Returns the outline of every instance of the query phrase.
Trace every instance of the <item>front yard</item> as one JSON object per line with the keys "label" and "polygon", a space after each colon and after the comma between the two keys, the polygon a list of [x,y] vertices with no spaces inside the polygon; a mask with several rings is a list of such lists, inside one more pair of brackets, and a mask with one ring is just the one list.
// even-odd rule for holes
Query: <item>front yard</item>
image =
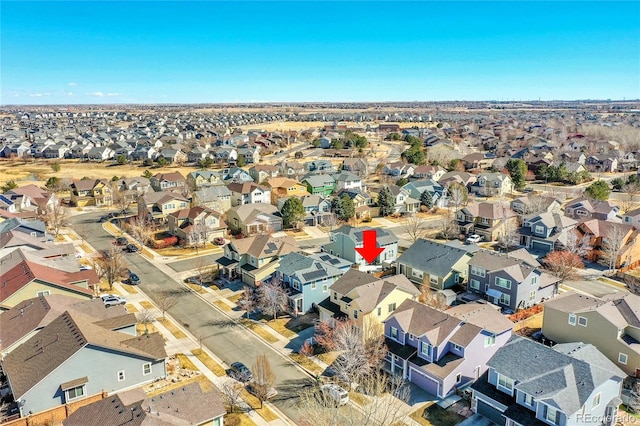
{"label": "front yard", "polygon": [[423,406],[411,414],[410,418],[422,425],[429,426],[429,425],[438,426],[454,426],[463,421],[466,418],[450,410],[444,409],[432,402],[429,406]]}

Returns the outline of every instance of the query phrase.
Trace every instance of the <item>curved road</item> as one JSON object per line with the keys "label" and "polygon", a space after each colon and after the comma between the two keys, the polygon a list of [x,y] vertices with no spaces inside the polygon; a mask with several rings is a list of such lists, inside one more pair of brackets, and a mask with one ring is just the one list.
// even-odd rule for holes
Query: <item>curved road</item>
{"label": "curved road", "polygon": [[[195,336],[202,339],[202,344],[228,364],[239,360],[249,367],[253,365],[258,354],[265,353],[268,357],[276,377],[276,387],[280,393],[271,401],[294,422],[302,418],[297,406],[298,396],[302,390],[313,383],[310,377],[283,356],[250,332],[239,326],[222,313],[194,294],[188,291],[174,279],[156,268],[153,264],[139,254],[127,254],[130,269],[141,277],[140,287],[148,297],[157,302],[161,292],[174,292],[179,295],[179,302],[168,311],[175,320],[179,322]],[[113,241],[113,237],[107,233],[97,221],[105,212],[98,212],[78,215],[71,218],[72,228],[98,251],[109,248]]]}

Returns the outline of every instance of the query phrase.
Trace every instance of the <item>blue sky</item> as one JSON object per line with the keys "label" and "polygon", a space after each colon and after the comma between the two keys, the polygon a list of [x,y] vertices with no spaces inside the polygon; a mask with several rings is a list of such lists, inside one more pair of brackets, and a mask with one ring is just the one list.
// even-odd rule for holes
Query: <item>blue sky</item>
{"label": "blue sky", "polygon": [[348,101],[380,101],[606,99],[640,98],[640,2],[362,2],[269,2],[156,2],[152,1],[72,2],[32,2],[2,1],[0,17],[0,104],[174,103]]}

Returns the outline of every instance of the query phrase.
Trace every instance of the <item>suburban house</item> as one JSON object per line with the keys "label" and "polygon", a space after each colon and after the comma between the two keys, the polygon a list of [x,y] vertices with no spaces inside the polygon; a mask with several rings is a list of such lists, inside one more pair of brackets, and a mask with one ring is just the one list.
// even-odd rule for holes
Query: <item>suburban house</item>
{"label": "suburban house", "polygon": [[422,194],[426,191],[428,191],[432,198],[434,206],[441,207],[447,207],[448,201],[447,192],[445,188],[434,180],[430,179],[420,180],[412,181],[404,185],[401,189],[408,193],[411,198],[420,201]]}
{"label": "suburban house", "polygon": [[[337,256],[354,264],[357,264],[360,270],[380,269],[381,265],[384,263],[390,264],[396,261],[398,250],[398,239],[394,234],[387,230],[381,228],[361,227],[355,228],[348,225],[344,225],[339,228],[331,232],[329,237],[330,242],[320,247],[322,251]],[[363,247],[363,232],[372,230],[376,232],[377,246],[384,249],[372,264],[368,264],[364,258],[354,249]]]}
{"label": "suburban house", "polygon": [[111,206],[113,201],[111,184],[108,181],[100,179],[73,179],[70,188],[70,205],[79,207],[90,206]]}
{"label": "suburban house", "polygon": [[481,294],[491,302],[507,310],[515,311],[535,305],[558,294],[559,279],[516,257],[487,250],[480,250],[469,260],[468,291]]}
{"label": "suburban house", "polygon": [[158,173],[150,178],[150,183],[152,188],[157,192],[162,191],[179,191],[183,190],[186,186],[187,181],[181,173],[177,172],[170,172],[168,173]]}
{"label": "suburban house", "polygon": [[581,198],[567,202],[565,206],[565,215],[566,215],[580,221],[590,219],[611,220],[615,220],[620,211],[619,207],[611,204],[607,201],[600,201],[582,198]]}
{"label": "suburban house", "polygon": [[89,317],[73,311],[66,311],[29,339],[17,347],[2,360],[1,364],[14,397],[19,403],[21,417],[98,394],[106,390],[113,392],[140,386],[166,375],[164,340],[158,332],[139,336],[111,330]]}
{"label": "suburban house", "polygon": [[477,180],[471,187],[470,192],[477,194],[479,196],[483,196],[487,197],[504,195],[513,192],[513,184],[509,175],[495,172],[497,173],[482,173],[477,176]]}
{"label": "suburban house", "polygon": [[18,211],[22,211],[24,209],[34,209],[37,215],[43,215],[51,211],[53,208],[59,201],[55,195],[56,194],[32,184],[30,184],[12,189],[2,194],[19,206]]}
{"label": "suburban house", "polygon": [[169,191],[161,191],[159,192],[148,192],[138,197],[137,207],[138,207],[138,216],[147,216],[151,219],[157,221],[164,222],[169,214],[187,208],[190,204],[190,200],[175,192]]}
{"label": "suburban house", "polygon": [[351,158],[347,159],[344,159],[342,165],[342,170],[350,172],[355,175],[361,178],[364,178],[368,176],[368,164],[366,160],[362,158]]}
{"label": "suburban house", "polygon": [[394,212],[401,214],[411,214],[415,212],[419,211],[420,205],[420,201],[410,196],[410,192],[408,190],[399,187],[395,185],[389,185],[388,188],[394,198],[395,203],[394,206]]}
{"label": "suburban house", "polygon": [[575,227],[579,239],[588,241],[586,258],[591,261],[598,261],[613,268],[618,268],[629,265],[634,265],[640,262],[640,245],[638,241],[640,233],[634,226],[597,219],[591,219],[580,223]]}
{"label": "suburban house", "polygon": [[258,183],[261,183],[268,179],[278,177],[280,173],[278,166],[272,165],[253,165],[248,171],[253,180]]}
{"label": "suburban house", "polygon": [[53,241],[53,237],[47,233],[47,229],[46,225],[43,221],[36,219],[31,220],[23,219],[9,212],[0,210],[0,233],[10,232],[16,232],[44,239],[49,241]]}
{"label": "suburban house", "polygon": [[407,249],[403,253],[397,260],[397,271],[405,276],[419,287],[423,285],[429,285],[432,289],[441,290],[449,289],[467,281],[468,262],[472,256],[468,251],[448,245],[424,239],[418,239]]}
{"label": "suburban house", "polygon": [[446,173],[445,169],[439,166],[429,165],[420,165],[415,168],[413,174],[410,178],[421,179],[425,179],[437,181]]}
{"label": "suburban house", "polygon": [[362,189],[362,181],[360,177],[348,171],[344,171],[332,176],[335,181],[336,191],[339,190],[346,189],[344,190]]}
{"label": "suburban house", "polygon": [[530,194],[513,199],[510,203],[510,208],[514,211],[521,214],[531,214],[541,212],[547,212],[556,213],[561,211],[562,203],[557,198],[548,196],[538,195],[540,194],[528,193]]}
{"label": "suburban house", "polygon": [[512,334],[513,323],[487,304],[473,303],[459,305],[444,312],[407,298],[384,322],[384,330],[385,342],[388,350],[384,367],[387,371],[398,375],[439,398],[446,398],[458,388],[463,387],[476,380],[487,371],[487,363],[500,347],[508,341]]}
{"label": "suburban house", "polygon": [[523,225],[519,230],[519,244],[528,249],[545,254],[559,248],[566,246],[567,242],[571,238],[571,234],[575,234],[574,230],[578,222],[571,218],[558,213],[547,212],[523,218]]}
{"label": "suburban house", "polygon": [[305,167],[301,164],[297,162],[288,162],[283,160],[279,167],[279,171],[281,176],[288,176],[296,179],[301,176],[306,172]]}
{"label": "suburban house", "polygon": [[87,300],[80,300],[76,297],[60,294],[53,294],[46,296],[40,296],[24,300],[0,316],[0,353],[6,355],[23,343],[67,310],[86,315],[110,330],[136,335],[136,329],[137,319],[134,313],[129,313],[124,305],[108,307],[98,298]]}
{"label": "suburban house", "polygon": [[471,386],[472,392],[471,409],[499,425],[530,426],[556,425],[563,426],[585,424],[613,425],[617,416],[617,407],[620,402],[621,383],[626,375],[592,345],[581,343],[558,344],[551,348],[520,336],[512,336],[508,343],[503,345],[487,363],[490,370]]}
{"label": "suburban house", "polygon": [[28,299],[39,296],[46,296],[52,294],[59,294],[68,295],[81,300],[91,299],[94,294],[94,287],[100,282],[95,270],[89,270],[69,272],[50,264],[46,265],[26,253],[21,249],[17,249],[4,256],[0,261],[2,265],[0,280],[3,284],[0,288],[0,311],[9,309]]}
{"label": "suburban house", "polygon": [[318,253],[310,255],[304,255],[297,252],[291,252],[282,258],[278,267],[273,275],[274,279],[281,281],[287,287],[291,310],[295,313],[303,314],[313,309],[323,300],[329,296],[329,287],[350,269],[352,263],[326,253]]}
{"label": "suburban house", "polygon": [[224,237],[227,229],[225,223],[222,219],[220,213],[205,207],[198,207],[187,208],[171,213],[167,216],[168,226],[168,232],[182,240],[189,245],[211,243],[216,238]]}
{"label": "suburban house", "polygon": [[409,177],[413,175],[416,166],[410,164],[406,164],[400,160],[399,162],[389,163],[384,165],[382,171],[385,174],[390,175],[396,177]]}
{"label": "suburban house", "polygon": [[361,328],[381,322],[394,311],[407,299],[416,300],[420,293],[412,283],[403,275],[388,276],[379,278],[365,272],[350,269],[330,287],[331,295],[319,303],[320,321],[327,322],[332,325],[336,319],[349,319],[355,321]]}
{"label": "suburban house", "polygon": [[200,170],[198,171],[190,172],[187,176],[186,180],[187,184],[190,188],[194,190],[198,189],[202,187],[213,186],[220,186],[224,184],[222,177],[218,172],[207,170]]}
{"label": "suburban house", "polygon": [[625,212],[623,216],[623,223],[629,225],[633,225],[638,228],[640,228],[640,208],[636,208]]}
{"label": "suburban house", "polygon": [[476,169],[485,170],[490,168],[496,159],[495,155],[490,155],[486,153],[480,152],[476,152],[463,156],[461,160],[467,170],[472,169]]}
{"label": "suburban house", "polygon": [[[324,219],[329,216],[333,215],[330,210],[331,208],[331,203],[328,199],[322,198],[317,195],[307,195],[301,196],[297,196],[302,202],[305,214],[303,221],[306,226],[315,226],[323,223]],[[284,204],[291,196],[277,199],[277,206],[279,211],[281,211]]]}
{"label": "suburban house", "polygon": [[304,167],[308,172],[312,172],[315,174],[322,174],[329,173],[331,174],[336,173],[336,168],[331,161],[327,160],[315,160],[304,163]]}
{"label": "suburban house", "polygon": [[599,298],[574,292],[568,292],[544,303],[544,309],[542,331],[545,337],[559,343],[568,343],[579,341],[591,344],[627,374],[636,377],[640,377],[640,296],[629,293],[615,293],[606,295]]}
{"label": "suburban house", "polygon": [[306,185],[302,184],[295,180],[285,177],[275,177],[273,178],[268,178],[266,184],[271,190],[271,198],[270,202],[275,205],[277,205],[280,198],[292,196],[296,196],[301,197],[309,194]]}
{"label": "suburban house", "polygon": [[235,182],[227,185],[228,190],[231,192],[231,205],[234,207],[240,205],[260,203],[271,203],[271,190],[267,187],[251,182]]}
{"label": "suburban house", "polygon": [[222,272],[222,276],[228,279],[240,279],[243,283],[254,286],[258,286],[266,279],[271,276],[280,264],[280,259],[290,253],[298,250],[297,242],[292,237],[288,236],[275,238],[268,235],[259,235],[238,240],[233,240],[224,246],[224,255],[216,260]]}
{"label": "suburban house", "polygon": [[137,426],[155,426],[159,424],[214,426],[223,426],[223,417],[226,413],[223,395],[213,386],[206,386],[205,390],[200,382],[193,382],[175,390],[171,390],[152,396],[147,396],[142,389],[134,389],[116,394],[84,406],[71,413],[69,417],[63,421],[63,426],[85,426],[91,424],[97,424],[105,426],[133,424]]}
{"label": "suburban house", "polygon": [[149,179],[142,177],[133,177],[131,178],[125,178],[112,182],[113,195],[114,201],[119,202],[120,197],[124,199],[125,203],[133,203],[137,202],[137,198],[151,189]]}
{"label": "suburban house", "polygon": [[201,187],[193,193],[192,202],[192,206],[203,206],[219,212],[224,213],[231,208],[231,192],[225,185],[217,185],[213,186],[203,186]]}
{"label": "suburban house", "polygon": [[303,184],[305,184],[309,193],[314,195],[318,195],[325,198],[332,194],[335,188],[335,183],[334,179],[332,175],[326,174],[320,174],[316,175],[309,175],[305,177],[302,181]]}
{"label": "suburban house", "polygon": [[230,209],[227,213],[227,225],[233,231],[248,236],[263,233],[278,232],[282,230],[283,226],[283,221],[277,208],[271,204],[263,203],[256,203],[237,206]]}
{"label": "suburban house", "polygon": [[222,173],[223,180],[227,183],[234,182],[238,183],[247,182],[253,182],[253,179],[249,173],[243,169],[237,167],[233,167],[228,169],[223,169],[221,175]]}
{"label": "suburban house", "polygon": [[484,237],[486,241],[495,241],[501,236],[510,233],[514,233],[519,226],[517,213],[500,203],[483,202],[479,202],[468,205],[459,210],[456,214],[457,220],[462,232],[466,235],[474,233]]}
{"label": "suburban house", "polygon": [[446,173],[445,173],[438,179],[438,183],[447,188],[452,184],[456,183],[460,184],[464,186],[469,190],[476,181],[477,180],[477,176],[468,172],[456,171],[451,171]]}

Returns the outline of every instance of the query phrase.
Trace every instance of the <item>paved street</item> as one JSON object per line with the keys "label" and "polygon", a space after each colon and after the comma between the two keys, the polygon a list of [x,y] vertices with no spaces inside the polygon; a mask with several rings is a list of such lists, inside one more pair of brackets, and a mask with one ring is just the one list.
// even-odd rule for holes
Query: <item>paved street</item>
{"label": "paved street", "polygon": [[562,284],[564,288],[592,295],[598,297],[600,297],[606,294],[621,292],[622,293],[628,293],[628,290],[598,280],[582,280],[580,281],[567,281]]}
{"label": "paved street", "polygon": [[[277,378],[278,395],[272,402],[294,422],[301,417],[296,405],[298,395],[303,388],[312,384],[310,377],[288,360],[250,332],[238,326],[225,315],[195,294],[188,291],[172,277],[168,276],[139,254],[131,254],[127,257],[130,269],[140,276],[142,281],[139,287],[157,303],[162,292],[174,292],[179,295],[179,302],[173,307],[168,312],[196,337],[203,339],[203,344],[227,364],[237,361],[241,361],[251,367],[259,353],[266,353],[270,361]],[[95,222],[103,213],[98,212],[74,216],[71,220],[73,229],[98,251],[109,247],[114,239],[102,228],[102,224]],[[177,262],[177,268],[188,268],[189,264],[182,262]]]}
{"label": "paved street", "polygon": [[193,258],[171,262],[168,262],[167,265],[172,269],[177,272],[183,272],[197,268],[199,263],[203,261],[200,259],[205,259],[207,264],[211,265],[215,264],[216,260],[224,255],[221,253],[217,253],[215,254],[209,254]]}

